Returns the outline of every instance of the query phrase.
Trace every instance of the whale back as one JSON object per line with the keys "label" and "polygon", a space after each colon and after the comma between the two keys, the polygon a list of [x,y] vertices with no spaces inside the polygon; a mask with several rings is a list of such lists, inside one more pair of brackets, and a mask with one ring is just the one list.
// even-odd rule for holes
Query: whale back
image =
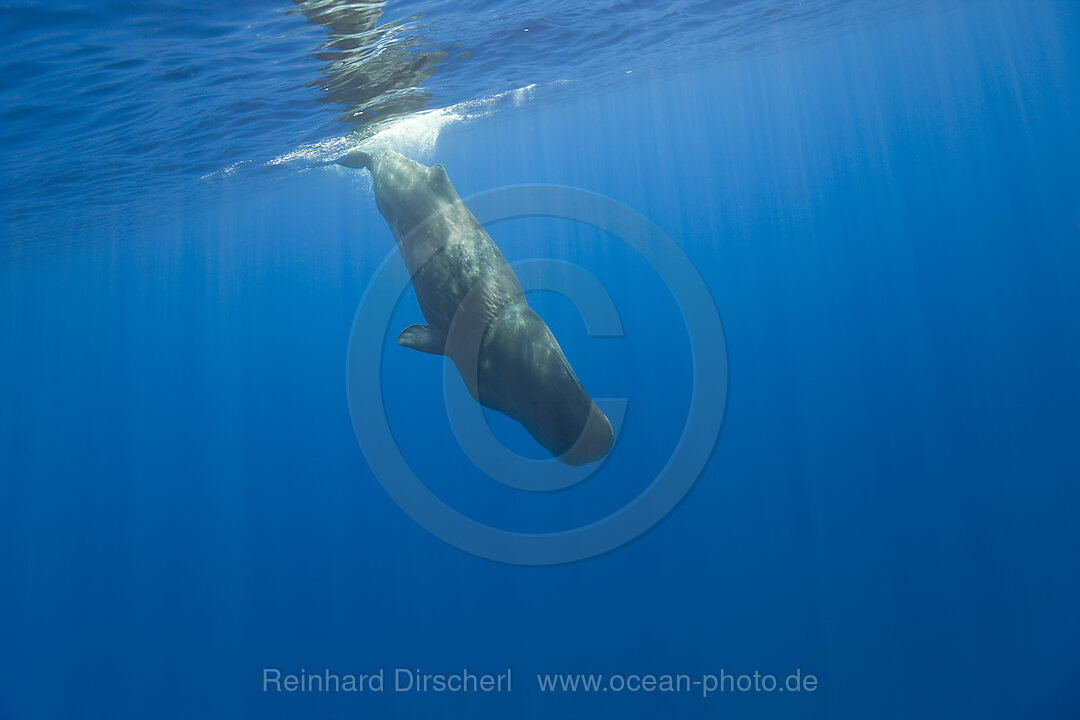
{"label": "whale back", "polygon": [[489,322],[504,305],[524,296],[515,275],[499,249],[483,227],[465,206],[441,164],[429,168],[395,152],[384,150],[371,156],[371,167],[377,206],[393,232],[412,278],[419,302],[429,324],[445,332],[468,298],[474,323]]}
{"label": "whale back", "polygon": [[425,234],[431,235],[447,224],[460,223],[460,215],[464,205],[449,179],[444,168],[440,164],[430,168],[393,151],[383,150],[372,155],[370,165],[373,177],[373,186],[377,207],[386,220],[399,243],[423,225]]}

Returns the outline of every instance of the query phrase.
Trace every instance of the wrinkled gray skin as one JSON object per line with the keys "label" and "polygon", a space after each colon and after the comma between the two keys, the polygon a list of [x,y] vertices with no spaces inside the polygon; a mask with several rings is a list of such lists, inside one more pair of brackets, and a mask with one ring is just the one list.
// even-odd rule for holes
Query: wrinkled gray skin
{"label": "wrinkled gray skin", "polygon": [[446,355],[453,360],[473,396],[484,406],[500,411],[521,423],[551,454],[567,464],[582,465],[599,460],[608,453],[614,440],[611,424],[580,383],[547,325],[527,304],[520,283],[493,240],[461,201],[441,164],[428,168],[389,149],[369,152],[355,150],[338,160],[340,165],[371,169],[377,207],[388,223],[409,270],[419,303],[428,324],[410,326],[399,335],[398,344],[428,353]]}

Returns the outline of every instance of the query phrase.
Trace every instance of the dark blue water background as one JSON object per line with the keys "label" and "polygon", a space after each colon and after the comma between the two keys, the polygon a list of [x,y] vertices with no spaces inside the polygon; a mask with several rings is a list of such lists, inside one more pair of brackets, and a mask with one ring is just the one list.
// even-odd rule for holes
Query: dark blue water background
{"label": "dark blue water background", "polygon": [[[1080,15],[1069,1],[943,3],[606,3],[591,10],[566,3],[389,3],[382,22],[402,21],[399,43],[439,58],[415,94],[424,108],[459,108],[400,131],[395,140],[426,162],[442,161],[462,195],[524,182],[560,183],[607,195],[644,214],[678,242],[708,284],[725,323],[731,378],[725,427],[707,468],[687,499],[652,532],[614,553],[569,566],[526,568],[494,564],[447,546],[406,517],[375,480],[354,437],[345,394],[345,352],[356,304],[393,243],[362,172],[315,167],[353,127],[319,81],[326,61],[311,54],[329,32],[280,4],[11,4],[0,10],[7,51],[0,63],[3,235],[0,268],[0,718],[588,717],[895,718],[1080,717],[1080,455],[1080,133]],[[572,305],[547,293],[534,298],[593,396],[631,398],[626,428],[606,466],[581,488],[543,496],[517,494],[480,476],[457,446],[445,418],[439,361],[394,346],[395,332],[421,318],[410,295],[388,329],[384,394],[401,449],[440,497],[484,522],[531,532],[577,526],[617,509],[650,482],[677,442],[691,394],[688,338],[670,292],[642,259],[601,233],[563,220],[504,222],[491,231],[509,258],[557,258],[584,266],[604,283],[623,315],[625,339],[590,339]],[[381,666],[515,671],[513,694],[263,694],[262,668],[363,673]],[[820,678],[814,694],[539,694],[536,673],[789,673],[799,668]],[[508,442],[527,447],[527,437],[499,425]]]}

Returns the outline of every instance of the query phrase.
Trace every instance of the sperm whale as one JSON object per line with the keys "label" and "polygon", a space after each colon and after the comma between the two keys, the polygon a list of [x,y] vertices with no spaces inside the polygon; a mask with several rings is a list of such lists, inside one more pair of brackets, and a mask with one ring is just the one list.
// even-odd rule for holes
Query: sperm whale
{"label": "sperm whale", "polygon": [[484,406],[499,411],[519,422],[550,454],[568,465],[582,465],[600,460],[610,451],[614,438],[610,422],[584,389],[546,323],[529,307],[518,279],[494,241],[461,200],[442,165],[426,166],[386,148],[372,151],[353,150],[337,160],[340,165],[371,170],[376,206],[386,221],[403,256],[426,323],[408,326],[396,340],[404,347],[451,358],[473,397]]}

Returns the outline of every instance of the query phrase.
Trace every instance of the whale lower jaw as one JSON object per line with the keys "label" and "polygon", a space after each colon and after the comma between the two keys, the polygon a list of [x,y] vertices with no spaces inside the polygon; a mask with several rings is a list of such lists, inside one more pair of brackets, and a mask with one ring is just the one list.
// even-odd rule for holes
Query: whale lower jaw
{"label": "whale lower jaw", "polygon": [[610,422],[603,412],[593,403],[581,435],[571,448],[557,457],[559,461],[572,466],[579,466],[589,464],[600,460],[608,454],[612,447],[614,439],[613,431]]}

